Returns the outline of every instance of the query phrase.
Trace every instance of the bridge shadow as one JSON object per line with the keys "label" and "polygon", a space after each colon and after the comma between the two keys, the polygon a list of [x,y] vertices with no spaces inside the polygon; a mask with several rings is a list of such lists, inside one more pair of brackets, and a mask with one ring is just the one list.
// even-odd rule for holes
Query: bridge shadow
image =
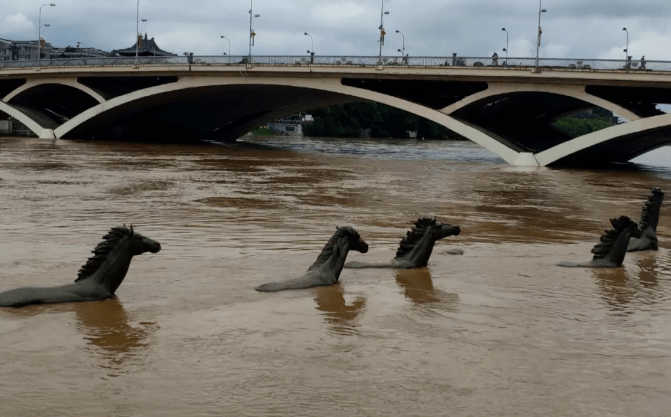
{"label": "bridge shadow", "polygon": [[331,330],[335,333],[346,335],[356,334],[356,320],[366,307],[366,297],[357,296],[351,305],[347,305],[345,298],[345,292],[340,282],[334,285],[315,288],[316,295],[315,300],[317,304],[317,309],[325,313],[324,316],[325,321],[331,325]]}

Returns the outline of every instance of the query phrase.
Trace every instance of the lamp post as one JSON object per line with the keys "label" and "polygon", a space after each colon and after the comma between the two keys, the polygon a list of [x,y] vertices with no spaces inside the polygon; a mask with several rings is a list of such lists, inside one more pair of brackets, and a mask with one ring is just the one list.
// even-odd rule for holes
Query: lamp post
{"label": "lamp post", "polygon": [[539,50],[541,42],[541,37],[542,33],[541,26],[541,15],[543,12],[547,12],[547,10],[546,9],[542,9],[542,0],[539,0],[539,11],[538,32],[537,46],[536,65],[537,69],[539,65]]}
{"label": "lamp post", "polygon": [[405,56],[404,38],[404,34],[398,30],[396,30],[396,33],[398,33],[402,35],[402,56]]}
{"label": "lamp post", "polygon": [[380,32],[380,36],[379,43],[380,43],[379,50],[379,65],[383,64],[382,63],[382,47],[384,44],[384,37],[386,33],[384,29],[383,22],[383,18],[385,14],[388,15],[389,13],[388,11],[384,12],[384,0],[381,0],[382,5],[381,6],[381,23],[379,28]]}
{"label": "lamp post", "polygon": [[135,34],[136,46],[135,65],[139,64],[138,63],[138,58],[139,40],[139,36],[138,38],[139,32],[139,6],[140,0],[137,1],[136,18],[136,32]]}
{"label": "lamp post", "polygon": [[230,51],[230,40],[226,37],[222,35],[221,36],[222,39],[226,39],[228,42],[228,47],[229,45],[228,49],[229,63],[230,65],[230,59],[231,61],[230,54],[231,56]]}
{"label": "lamp post", "polygon": [[626,40],[627,38],[626,45],[626,49],[624,49],[625,55],[625,66],[628,61],[628,57],[629,53],[628,51],[629,37],[628,31],[626,27],[622,30],[626,32]]}
{"label": "lamp post", "polygon": [[307,51],[311,56],[311,64],[314,64],[314,57],[315,53],[314,48],[314,41],[312,36],[306,32],[304,32],[304,35],[309,36],[311,39],[311,50]]}
{"label": "lamp post", "polygon": [[509,40],[509,35],[506,29],[504,28],[502,28],[502,31],[506,32],[506,47],[504,50],[506,53],[506,65],[508,64],[507,62],[508,58]]}
{"label": "lamp post", "polygon": [[[53,3],[49,3],[47,4],[43,4],[39,9],[38,31],[38,48],[37,55],[38,65],[39,67],[39,63],[41,56],[42,47],[41,38],[41,9],[46,6],[50,6],[52,7],[57,5]],[[47,24],[48,25],[43,25],[46,27],[50,26]]]}
{"label": "lamp post", "polygon": [[251,49],[254,44],[254,38],[256,34],[254,32],[252,28],[252,18],[255,17],[257,18],[260,17],[260,14],[253,15],[253,0],[250,0],[250,12],[249,10],[250,18],[250,28],[249,49],[249,55],[248,60],[249,60],[248,64],[251,65]]}

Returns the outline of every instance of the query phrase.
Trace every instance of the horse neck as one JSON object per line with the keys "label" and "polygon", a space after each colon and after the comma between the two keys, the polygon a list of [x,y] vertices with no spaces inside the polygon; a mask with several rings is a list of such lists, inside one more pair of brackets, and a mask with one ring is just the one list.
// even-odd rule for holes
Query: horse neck
{"label": "horse neck", "polygon": [[652,229],[655,233],[658,224],[661,207],[663,200],[658,198],[651,206],[647,211],[648,216],[647,223],[647,227]]}
{"label": "horse neck", "polygon": [[349,242],[347,237],[343,236],[336,242],[332,248],[328,248],[328,243],[322,252],[322,253],[327,250],[330,251],[330,255],[327,260],[322,262],[318,261],[313,264],[308,270],[309,271],[319,268],[325,269],[331,272],[335,273],[336,279],[337,280],[342,270],[349,251]]}
{"label": "horse neck", "polygon": [[615,240],[609,252],[604,258],[618,265],[621,265],[623,261],[626,254],[629,241],[632,233],[631,229],[627,228],[621,232]]}
{"label": "horse neck", "polygon": [[436,239],[432,235],[431,231],[428,227],[426,231],[420,240],[416,243],[414,248],[407,254],[401,258],[412,259],[417,263],[422,265],[426,265],[432,253],[435,243]]}
{"label": "horse neck", "polygon": [[113,295],[116,289],[120,286],[128,271],[132,256],[130,252],[130,241],[126,239],[121,241],[111,250],[106,259],[91,278],[98,284],[104,286]]}

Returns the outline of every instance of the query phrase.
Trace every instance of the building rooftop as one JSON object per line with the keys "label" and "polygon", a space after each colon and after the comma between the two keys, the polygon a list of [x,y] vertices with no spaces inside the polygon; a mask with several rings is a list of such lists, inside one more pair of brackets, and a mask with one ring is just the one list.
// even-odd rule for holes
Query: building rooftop
{"label": "building rooftop", "polygon": [[139,46],[137,42],[131,47],[125,49],[121,49],[112,51],[114,53],[116,53],[122,56],[135,56],[137,46],[137,54],[140,56],[176,56],[178,55],[160,49],[153,38],[149,39],[146,33],[144,38],[138,36]]}

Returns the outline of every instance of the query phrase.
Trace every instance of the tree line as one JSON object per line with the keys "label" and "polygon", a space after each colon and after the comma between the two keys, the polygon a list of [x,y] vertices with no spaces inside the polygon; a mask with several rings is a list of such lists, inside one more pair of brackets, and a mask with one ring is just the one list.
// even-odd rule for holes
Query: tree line
{"label": "tree line", "polygon": [[[306,136],[321,137],[353,137],[368,136],[372,138],[410,138],[410,132],[416,132],[416,138],[457,140],[467,139],[441,125],[408,112],[376,102],[370,101],[329,106],[307,111],[314,118],[313,122],[303,124],[303,131]],[[577,111],[553,123],[554,127],[573,138],[617,124],[617,118],[610,111],[600,108]]]}

